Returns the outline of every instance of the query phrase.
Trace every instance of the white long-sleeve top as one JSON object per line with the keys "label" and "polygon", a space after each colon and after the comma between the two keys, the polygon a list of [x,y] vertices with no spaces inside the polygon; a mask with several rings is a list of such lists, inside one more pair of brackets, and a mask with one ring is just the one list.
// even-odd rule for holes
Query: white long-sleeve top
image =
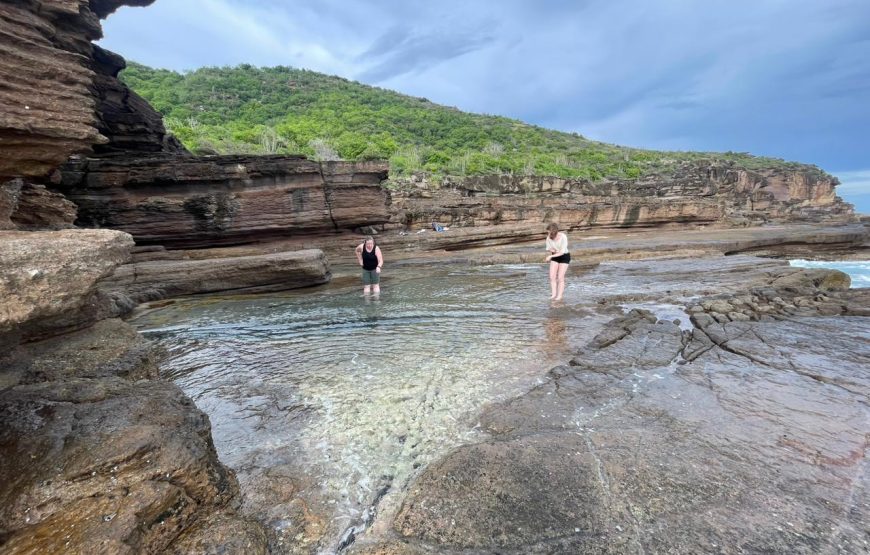
{"label": "white long-sleeve top", "polygon": [[568,242],[567,235],[562,232],[558,232],[555,240],[547,236],[546,241],[546,251],[555,250],[556,252],[553,256],[560,256],[568,252]]}

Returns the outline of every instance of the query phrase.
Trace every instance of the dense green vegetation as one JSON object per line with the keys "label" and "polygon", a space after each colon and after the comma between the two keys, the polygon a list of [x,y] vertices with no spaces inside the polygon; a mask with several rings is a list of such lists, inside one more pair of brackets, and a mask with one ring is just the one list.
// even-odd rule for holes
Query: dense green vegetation
{"label": "dense green vegetation", "polygon": [[285,67],[259,68],[248,65],[220,68],[204,68],[185,73],[155,69],[131,62],[120,77],[164,115],[166,126],[194,153],[300,153],[320,159],[389,159],[393,176],[425,171],[434,175],[515,174],[589,178],[632,178],[661,172],[682,161],[705,158],[729,159],[749,168],[791,165],[783,161],[737,153],[665,152],[627,148],[588,140],[578,134],[553,131],[503,117],[467,113],[417,98],[306,70]]}

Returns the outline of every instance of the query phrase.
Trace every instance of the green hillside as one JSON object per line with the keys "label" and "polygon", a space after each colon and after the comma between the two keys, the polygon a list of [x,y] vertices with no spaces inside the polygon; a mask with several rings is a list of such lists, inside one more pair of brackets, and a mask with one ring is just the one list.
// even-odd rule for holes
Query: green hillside
{"label": "green hillside", "polygon": [[577,134],[553,131],[503,117],[468,113],[417,98],[319,73],[285,67],[259,68],[248,65],[219,68],[204,68],[185,73],[151,68],[131,62],[120,77],[164,115],[167,128],[195,153],[300,153],[320,159],[389,159],[393,176],[424,170],[434,175],[517,174],[589,178],[632,178],[662,172],[681,161],[704,158],[732,160],[747,168],[793,165],[780,160],[733,153],[663,152],[622,147],[591,141]]}

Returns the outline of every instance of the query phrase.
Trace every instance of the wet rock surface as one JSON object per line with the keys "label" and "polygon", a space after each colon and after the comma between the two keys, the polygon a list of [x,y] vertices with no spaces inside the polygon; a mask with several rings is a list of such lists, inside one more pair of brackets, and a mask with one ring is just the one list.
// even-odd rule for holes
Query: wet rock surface
{"label": "wet rock surface", "polygon": [[[640,308],[614,320],[567,365],[553,369],[547,382],[518,398],[487,408],[480,421],[492,439],[461,448],[427,468],[411,486],[393,526],[401,545],[452,552],[547,553],[862,553],[868,550],[870,516],[867,466],[870,375],[870,294],[865,290],[819,289],[827,280],[815,272],[781,270],[744,273],[744,291],[687,303],[693,325],[677,324]],[[768,285],[783,278],[789,276],[787,288]]]}
{"label": "wet rock surface", "polygon": [[85,330],[36,343],[24,344],[0,362],[0,455],[5,463],[0,468],[0,549],[5,553],[100,553],[219,552],[256,553],[265,550],[264,532],[258,525],[237,517],[238,487],[234,474],[219,462],[212,443],[208,418],[172,383],[154,379],[157,373],[155,347],[120,320],[105,320]]}
{"label": "wet rock surface", "polygon": [[218,462],[208,435],[208,420],[177,387],[167,382],[151,381],[144,384],[117,378],[95,380],[77,379],[17,386],[0,393],[0,413],[3,419],[3,507],[0,511],[4,552],[83,552],[88,550],[120,552],[158,552],[167,546],[184,527],[192,523],[204,507],[225,505],[234,496],[237,486],[232,475]]}
{"label": "wet rock surface", "polygon": [[153,344],[147,341],[130,326],[119,319],[105,319],[88,328],[54,338],[24,344],[2,358],[4,369],[0,386],[4,388],[12,385],[59,381],[69,378],[95,378],[117,376],[135,380],[156,378],[158,374],[156,361],[158,357]]}
{"label": "wet rock surface", "polygon": [[268,553],[268,539],[263,527],[254,521],[242,518],[231,511],[227,511],[199,519],[194,525],[173,542],[165,552],[175,555],[204,554],[238,554],[263,555]]}

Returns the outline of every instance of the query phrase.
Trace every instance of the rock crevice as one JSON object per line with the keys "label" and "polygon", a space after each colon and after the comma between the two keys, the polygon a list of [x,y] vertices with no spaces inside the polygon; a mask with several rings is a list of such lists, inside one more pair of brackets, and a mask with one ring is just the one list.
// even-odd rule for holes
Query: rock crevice
{"label": "rock crevice", "polygon": [[862,552],[866,546],[867,506],[854,495],[866,491],[867,362],[870,358],[866,343],[853,342],[870,331],[870,290],[848,290],[848,278],[837,272],[778,268],[761,275],[745,288],[688,303],[692,326],[681,330],[681,322],[658,319],[650,310],[634,309],[611,321],[568,365],[552,369],[547,381],[523,396],[486,408],[479,425],[492,436],[485,442],[460,447],[424,470],[413,483],[393,522],[393,542],[361,548],[359,553],[376,553],[388,546],[397,552],[422,553],[432,550],[494,550],[505,553],[718,552],[720,546],[747,552]]}

